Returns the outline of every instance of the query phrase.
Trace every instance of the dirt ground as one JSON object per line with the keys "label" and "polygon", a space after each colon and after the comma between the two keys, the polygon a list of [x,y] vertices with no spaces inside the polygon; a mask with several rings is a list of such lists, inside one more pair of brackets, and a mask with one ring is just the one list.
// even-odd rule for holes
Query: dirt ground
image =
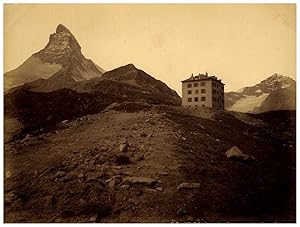
{"label": "dirt ground", "polygon": [[[192,113],[181,108],[165,106],[155,106],[129,103],[115,106],[101,113],[63,122],[50,131],[42,130],[33,134],[5,142],[5,177],[4,182],[5,222],[173,222],[296,222],[296,205],[295,116],[291,113],[285,116],[279,129],[265,114],[262,118],[245,115],[237,117],[228,112],[206,109],[198,110]],[[233,146],[237,146],[246,154],[254,156],[256,161],[250,164],[228,159],[224,153]]]}

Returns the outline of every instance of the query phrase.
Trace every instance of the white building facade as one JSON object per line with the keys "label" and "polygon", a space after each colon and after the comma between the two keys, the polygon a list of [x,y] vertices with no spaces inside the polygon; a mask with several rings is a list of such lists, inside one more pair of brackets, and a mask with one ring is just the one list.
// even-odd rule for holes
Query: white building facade
{"label": "white building facade", "polygon": [[224,84],[221,80],[214,76],[210,76],[206,73],[207,74],[200,74],[197,76],[192,76],[188,79],[182,81],[182,106],[195,107],[209,107],[217,109],[224,109]]}

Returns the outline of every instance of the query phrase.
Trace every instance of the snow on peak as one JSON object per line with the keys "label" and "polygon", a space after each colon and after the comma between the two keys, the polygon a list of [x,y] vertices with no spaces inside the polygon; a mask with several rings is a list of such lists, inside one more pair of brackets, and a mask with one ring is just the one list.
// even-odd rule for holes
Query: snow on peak
{"label": "snow on peak", "polygon": [[266,79],[262,81],[260,85],[261,85],[269,90],[274,91],[272,90],[277,90],[277,89],[290,87],[293,81],[291,78],[287,77],[277,73],[274,74]]}
{"label": "snow on peak", "polygon": [[277,82],[279,83],[283,83],[291,80],[291,78],[287,77],[277,73],[274,74],[263,81],[261,82],[266,82],[273,83]]}
{"label": "snow on peak", "polygon": [[81,48],[78,42],[71,32],[63,25],[59,24],[56,29],[56,32],[50,35],[48,45],[47,43],[46,47],[37,53],[38,57],[41,58],[42,61],[47,62],[60,64],[62,65],[67,64],[68,59],[70,59],[70,56],[79,55],[81,55]]}

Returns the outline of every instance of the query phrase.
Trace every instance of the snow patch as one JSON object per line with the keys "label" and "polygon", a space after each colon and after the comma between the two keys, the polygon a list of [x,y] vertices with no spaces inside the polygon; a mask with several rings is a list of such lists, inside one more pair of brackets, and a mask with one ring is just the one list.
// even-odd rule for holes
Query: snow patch
{"label": "snow patch", "polygon": [[287,83],[284,84],[280,87],[282,88],[286,88],[291,86],[291,84]]}
{"label": "snow patch", "polygon": [[82,71],[80,72],[83,77],[88,80],[96,77],[100,77],[102,75],[100,75],[94,71],[89,69],[87,70],[89,71]]}
{"label": "snow patch", "polygon": [[17,68],[9,72],[5,73],[4,79],[5,83],[5,89],[7,90],[13,87],[18,86],[31,81],[41,78],[46,79],[50,77],[61,69],[63,67],[59,64],[43,62],[40,58],[33,56],[29,57],[24,63]]}
{"label": "snow patch", "polygon": [[235,92],[237,93],[242,93],[243,92],[245,88],[240,88],[240,89]]}
{"label": "snow patch", "polygon": [[240,99],[232,106],[228,109],[229,111],[246,112],[252,112],[255,108],[260,106],[265,99],[269,96],[269,93],[264,93],[259,96],[254,96],[244,95],[246,96]]}

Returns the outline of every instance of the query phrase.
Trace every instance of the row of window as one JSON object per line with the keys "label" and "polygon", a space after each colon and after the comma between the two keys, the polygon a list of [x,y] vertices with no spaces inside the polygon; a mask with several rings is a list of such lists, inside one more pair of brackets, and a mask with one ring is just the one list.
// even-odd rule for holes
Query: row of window
{"label": "row of window", "polygon": [[[213,95],[218,94],[218,95],[222,93],[218,91],[214,89],[213,88],[212,93],[215,94]],[[201,89],[201,93],[206,93],[206,89]],[[188,90],[188,94],[192,94],[192,90]],[[198,94],[199,92],[199,90],[195,90],[195,94]]]}
{"label": "row of window", "polygon": [[[201,93],[206,93],[206,89],[201,89]],[[188,90],[188,94],[192,94],[192,90]],[[199,94],[199,90],[195,90],[195,94]]]}
{"label": "row of window", "polygon": [[[198,97],[194,97],[194,101],[197,102],[199,102],[199,98]],[[201,101],[206,101],[206,97],[201,97]],[[192,98],[188,98],[188,102],[192,102]]]}
{"label": "row of window", "polygon": [[[191,83],[186,85],[188,86],[186,87],[190,88],[194,86],[195,87],[199,87],[199,83],[192,83],[194,84]],[[213,88],[214,87],[223,89],[224,87],[220,85],[213,82],[212,83]],[[205,82],[201,82],[200,85],[201,86],[206,86],[206,83]]]}
{"label": "row of window", "polygon": [[[194,83],[194,88],[195,87],[199,87],[199,83]],[[205,82],[201,82],[200,85],[201,86],[205,86],[206,85]],[[193,86],[193,84],[187,84],[187,87],[190,88]]]}

